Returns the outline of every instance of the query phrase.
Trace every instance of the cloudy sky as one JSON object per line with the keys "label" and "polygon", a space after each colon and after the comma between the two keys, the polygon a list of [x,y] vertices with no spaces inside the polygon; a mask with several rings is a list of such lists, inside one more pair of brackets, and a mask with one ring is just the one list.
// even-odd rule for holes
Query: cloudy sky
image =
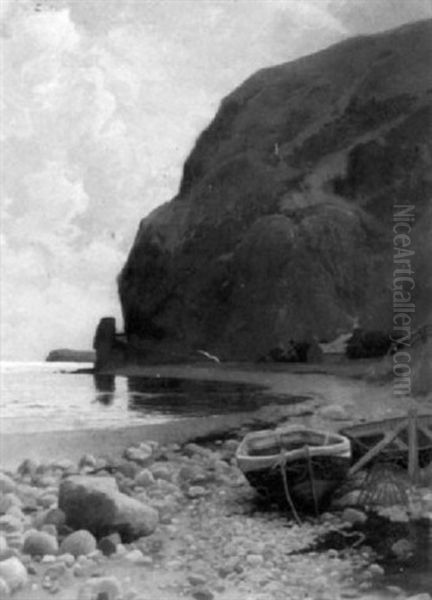
{"label": "cloudy sky", "polygon": [[3,76],[2,138],[3,144],[1,246],[1,358],[14,360],[43,359],[50,349],[58,347],[89,348],[98,319],[106,314],[120,317],[115,281],[136,233],[139,220],[176,193],[183,163],[198,133],[211,119],[221,98],[258,68],[290,60],[318,50],[348,36],[387,29],[411,21],[432,16],[432,0],[1,0]]}

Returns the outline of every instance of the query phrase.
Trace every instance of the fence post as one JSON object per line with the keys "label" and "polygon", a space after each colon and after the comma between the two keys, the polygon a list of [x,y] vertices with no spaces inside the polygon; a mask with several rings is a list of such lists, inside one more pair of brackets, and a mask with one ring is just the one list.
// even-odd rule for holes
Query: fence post
{"label": "fence post", "polygon": [[408,449],[409,447],[408,456],[408,472],[411,483],[414,484],[418,482],[419,474],[418,440],[417,419],[417,408],[411,408],[408,412]]}

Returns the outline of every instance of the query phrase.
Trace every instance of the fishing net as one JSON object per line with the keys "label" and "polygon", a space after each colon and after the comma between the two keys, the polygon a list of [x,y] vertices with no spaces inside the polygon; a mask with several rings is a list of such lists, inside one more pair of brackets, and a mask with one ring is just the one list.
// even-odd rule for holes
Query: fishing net
{"label": "fishing net", "polygon": [[377,507],[386,507],[398,505],[408,506],[410,502],[410,498],[409,491],[411,487],[409,480],[405,471],[398,466],[389,462],[384,463],[377,463],[372,466],[363,481],[358,499],[358,504],[368,508]]}

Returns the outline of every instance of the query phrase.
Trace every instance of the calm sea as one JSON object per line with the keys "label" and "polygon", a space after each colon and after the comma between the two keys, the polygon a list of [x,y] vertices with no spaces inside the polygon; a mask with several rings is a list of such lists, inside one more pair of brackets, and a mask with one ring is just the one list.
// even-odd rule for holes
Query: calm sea
{"label": "calm sea", "polygon": [[76,370],[91,370],[92,364],[25,362],[2,362],[0,371],[1,381],[0,408],[1,432],[47,431],[73,429],[118,427],[143,423],[157,423],[184,417],[213,415],[254,410],[264,403],[271,401],[263,387],[233,382],[154,377],[94,376],[91,372],[80,373]]}

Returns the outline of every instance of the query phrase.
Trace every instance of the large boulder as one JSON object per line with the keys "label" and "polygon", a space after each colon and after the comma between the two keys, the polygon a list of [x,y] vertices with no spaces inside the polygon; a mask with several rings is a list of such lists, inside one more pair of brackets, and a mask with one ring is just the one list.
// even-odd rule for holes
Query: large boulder
{"label": "large boulder", "polygon": [[59,492],[59,508],[65,512],[67,524],[74,529],[83,529],[89,531],[99,538],[117,531],[121,536],[123,541],[129,541],[153,533],[158,523],[158,514],[156,510],[120,492],[115,479],[111,477],[73,476],[62,481]]}
{"label": "large boulder", "polygon": [[331,341],[350,329],[357,318],[363,330],[390,333],[393,327],[392,283],[395,269],[407,266],[402,262],[395,264],[393,221],[397,205],[412,205],[408,248],[400,248],[399,260],[408,249],[416,283],[411,298],[416,304],[415,318],[421,323],[432,301],[430,257],[432,251],[431,168],[432,164],[431,105],[432,71],[430,67],[432,21],[422,21],[385,33],[348,40],[308,57],[257,72],[225,99],[211,124],[201,135],[185,164],[178,196],[146,217],[142,222],[118,283],[130,351],[151,360],[174,359],[204,350],[224,359],[258,359],[291,339]]}

